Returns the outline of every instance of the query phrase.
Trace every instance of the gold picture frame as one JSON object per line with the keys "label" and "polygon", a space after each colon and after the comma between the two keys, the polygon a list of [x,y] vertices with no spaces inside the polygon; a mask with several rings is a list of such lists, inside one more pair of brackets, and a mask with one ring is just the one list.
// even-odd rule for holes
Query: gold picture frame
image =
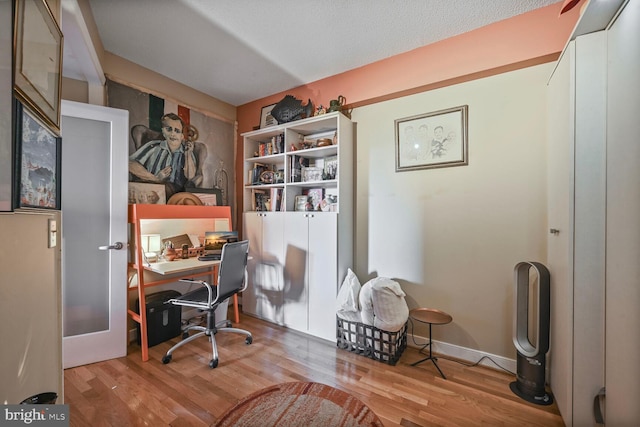
{"label": "gold picture frame", "polygon": [[396,172],[445,167],[468,165],[468,105],[463,105],[457,107],[436,111],[395,120],[396,156]]}
{"label": "gold picture frame", "polygon": [[38,114],[44,122],[59,133],[62,60],[63,35],[45,0],[17,0],[15,12],[14,41],[14,87],[17,97]]}

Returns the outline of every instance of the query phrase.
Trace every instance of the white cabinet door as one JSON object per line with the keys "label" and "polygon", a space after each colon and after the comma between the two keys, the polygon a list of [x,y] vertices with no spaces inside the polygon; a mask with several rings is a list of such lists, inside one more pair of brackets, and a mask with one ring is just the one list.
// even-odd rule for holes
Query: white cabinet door
{"label": "white cabinet door", "polygon": [[331,341],[336,342],[336,299],[338,288],[338,252],[337,213],[322,213],[309,216],[309,249],[308,268],[309,310],[308,329],[310,334]]}
{"label": "white cabinet door", "polygon": [[308,332],[308,304],[309,300],[308,287],[309,257],[309,217],[310,213],[302,212],[287,212],[285,223],[285,261],[284,278],[285,282],[284,291],[284,322],[285,326],[304,332]]}
{"label": "white cabinet door", "polygon": [[244,313],[249,314],[260,317],[256,294],[256,283],[260,281],[257,277],[257,266],[260,262],[262,249],[262,219],[259,213],[250,212],[244,214],[243,229],[243,235],[245,239],[249,240],[249,259],[247,263],[248,283],[248,287],[242,294],[242,309]]}
{"label": "white cabinet door", "polygon": [[283,251],[284,216],[280,213],[253,212],[244,214],[244,236],[250,241],[250,259],[248,263],[249,287],[243,294],[243,311],[269,321],[282,324],[282,303],[284,258]]}

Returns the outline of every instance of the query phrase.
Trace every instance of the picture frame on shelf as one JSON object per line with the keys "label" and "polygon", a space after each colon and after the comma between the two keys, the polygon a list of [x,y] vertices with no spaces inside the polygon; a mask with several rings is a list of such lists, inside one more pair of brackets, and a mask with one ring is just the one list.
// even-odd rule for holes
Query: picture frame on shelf
{"label": "picture frame on shelf", "polygon": [[167,203],[165,184],[160,184],[140,182],[128,182],[128,204],[165,204]]}
{"label": "picture frame on shelf", "polygon": [[295,203],[294,210],[297,211],[305,211],[307,210],[308,196],[304,195],[298,195],[296,196],[295,197]]}
{"label": "picture frame on shelf", "polygon": [[185,191],[191,193],[202,201],[202,204],[206,206],[218,206],[223,204],[222,190],[218,188],[206,188],[186,187]]}
{"label": "picture frame on shelf", "polygon": [[262,107],[261,111],[260,124],[260,129],[261,129],[276,125],[278,124],[277,120],[271,115],[271,110],[275,107],[276,103],[263,107]]}
{"label": "picture frame on shelf", "polygon": [[306,194],[308,198],[308,202],[311,205],[309,210],[316,211],[322,210],[322,202],[324,198],[325,192],[323,188],[314,188],[305,190]]}
{"label": "picture frame on shelf", "polygon": [[35,208],[61,210],[61,138],[56,134],[34,113],[27,108],[20,102],[16,102],[16,169],[15,207],[20,208]]}
{"label": "picture frame on shelf", "polygon": [[424,169],[468,165],[468,105],[455,107],[395,120],[396,158],[396,172]]}
{"label": "picture frame on shelf", "polygon": [[36,112],[45,123],[53,128],[58,134],[60,129],[60,105],[62,70],[62,57],[63,35],[51,11],[44,0],[16,0],[16,9],[14,57],[14,85],[17,97]]}

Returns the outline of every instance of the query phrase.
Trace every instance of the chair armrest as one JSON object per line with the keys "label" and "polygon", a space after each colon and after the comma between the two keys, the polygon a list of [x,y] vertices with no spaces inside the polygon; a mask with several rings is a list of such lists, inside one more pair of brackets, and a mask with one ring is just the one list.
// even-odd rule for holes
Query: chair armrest
{"label": "chair armrest", "polygon": [[208,305],[211,306],[211,304],[217,300],[217,292],[215,297],[214,299],[213,288],[208,282],[202,280],[188,279],[179,279],[179,281],[188,283],[193,284],[198,284],[202,286],[206,286],[206,287],[208,291]]}

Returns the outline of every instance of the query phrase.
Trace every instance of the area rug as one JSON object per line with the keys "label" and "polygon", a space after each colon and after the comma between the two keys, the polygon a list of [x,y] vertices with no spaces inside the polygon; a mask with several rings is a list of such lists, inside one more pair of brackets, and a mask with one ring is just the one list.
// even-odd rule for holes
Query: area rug
{"label": "area rug", "polygon": [[348,393],[324,384],[309,382],[291,382],[268,387],[258,391],[244,398],[220,417],[216,426],[221,427],[309,427],[347,427],[384,426],[379,418],[361,401]]}

